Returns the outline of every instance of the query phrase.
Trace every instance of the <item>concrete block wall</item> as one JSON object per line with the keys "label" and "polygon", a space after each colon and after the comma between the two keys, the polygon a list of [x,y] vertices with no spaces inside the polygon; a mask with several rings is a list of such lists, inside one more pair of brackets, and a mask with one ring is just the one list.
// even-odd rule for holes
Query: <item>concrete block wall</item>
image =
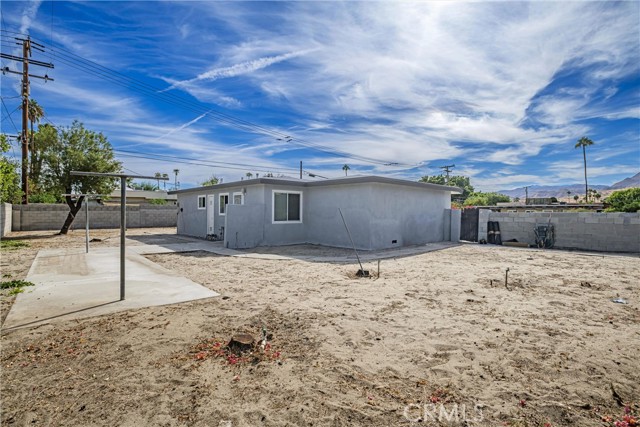
{"label": "concrete block wall", "polygon": [[502,241],[513,239],[534,245],[535,241],[534,225],[539,224],[553,224],[555,231],[555,248],[587,250],[613,252],[625,252],[640,253],[640,213],[555,212],[551,213],[533,212],[529,213],[521,212],[508,213],[500,212],[480,211],[479,230],[484,227],[486,236],[487,221],[497,221],[500,225]]}
{"label": "concrete block wall", "polygon": [[12,230],[12,205],[7,203],[0,203],[0,238],[6,236],[4,235]]}
{"label": "concrete block wall", "polygon": [[[67,217],[69,210],[68,205],[58,204],[31,204],[27,205],[13,205],[12,231],[56,230],[60,228]],[[132,205],[127,207],[127,227],[133,228],[156,227],[174,227],[177,223],[177,206],[151,205]],[[103,206],[95,205],[89,205],[89,226],[94,229],[103,228],[116,228],[120,226],[120,205]],[[72,225],[73,229],[84,228],[86,223],[86,213],[84,205]]]}

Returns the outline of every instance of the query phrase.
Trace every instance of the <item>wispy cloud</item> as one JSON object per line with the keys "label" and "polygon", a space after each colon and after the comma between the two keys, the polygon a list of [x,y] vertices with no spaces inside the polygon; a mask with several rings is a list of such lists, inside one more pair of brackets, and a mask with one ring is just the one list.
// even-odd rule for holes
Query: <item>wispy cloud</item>
{"label": "wispy cloud", "polygon": [[252,73],[278,63],[307,54],[314,50],[302,50],[304,51],[291,52],[275,56],[264,57],[226,67],[215,68],[200,74],[194,78],[181,81],[168,81],[173,84],[163,91],[167,91],[176,88],[183,88],[187,89],[193,87],[196,82],[212,82],[219,79],[235,77]]}
{"label": "wispy cloud", "polygon": [[42,2],[41,0],[34,0],[29,3],[24,9],[21,18],[20,33],[24,34],[28,33],[32,23],[36,16],[39,8]]}
{"label": "wispy cloud", "polygon": [[169,136],[175,133],[183,130],[196,123],[207,115],[209,113],[205,113],[188,122],[183,124],[160,136],[151,142],[151,143],[156,142]]}

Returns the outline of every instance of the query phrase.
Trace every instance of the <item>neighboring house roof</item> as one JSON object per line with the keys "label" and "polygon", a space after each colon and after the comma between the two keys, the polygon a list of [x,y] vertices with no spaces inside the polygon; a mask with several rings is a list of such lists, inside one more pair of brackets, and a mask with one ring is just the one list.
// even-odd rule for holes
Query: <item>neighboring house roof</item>
{"label": "neighboring house roof", "polygon": [[[132,199],[151,200],[156,199],[175,200],[178,198],[167,191],[161,190],[154,191],[138,190],[134,190],[127,188],[126,191],[126,195],[127,199]],[[121,191],[119,188],[114,190],[110,195],[109,193],[109,199],[112,200],[116,199],[119,200],[121,195]]]}
{"label": "neighboring house roof", "polygon": [[283,185],[303,187],[316,187],[336,185],[373,183],[379,183],[396,185],[450,192],[458,194],[462,194],[462,189],[452,186],[448,186],[429,183],[377,176],[354,176],[337,178],[318,181],[312,181],[288,178],[280,178],[270,177],[245,180],[207,186],[174,191],[168,191],[170,195],[221,189],[241,186],[256,185],[260,184]]}

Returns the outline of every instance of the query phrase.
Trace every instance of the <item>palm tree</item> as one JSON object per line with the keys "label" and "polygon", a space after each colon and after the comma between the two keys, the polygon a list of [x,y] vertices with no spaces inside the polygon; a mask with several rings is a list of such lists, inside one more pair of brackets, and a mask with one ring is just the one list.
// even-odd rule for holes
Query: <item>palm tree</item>
{"label": "palm tree", "polygon": [[154,175],[157,181],[157,186],[156,190],[160,190],[159,186],[160,178],[164,177],[163,176],[162,173],[158,172],[157,171]]}
{"label": "palm tree", "polygon": [[34,127],[34,123],[39,123],[44,116],[44,112],[43,108],[39,105],[35,99],[29,99],[27,116],[30,122],[31,138],[30,137],[31,146],[31,150],[34,151],[33,141]]}
{"label": "palm tree", "polygon": [[166,189],[166,183],[169,177],[168,174],[164,173],[162,175],[163,180],[164,178],[163,185],[165,191]]}
{"label": "palm tree", "polygon": [[584,166],[585,186],[585,199],[588,203],[588,192],[587,173],[586,150],[586,146],[594,145],[594,142],[587,137],[583,136],[583,137],[579,139],[574,148],[582,147],[583,151]]}
{"label": "palm tree", "polygon": [[345,176],[349,175],[348,174],[348,170],[352,169],[346,164],[342,167],[343,168],[341,169],[345,171]]}
{"label": "palm tree", "polygon": [[250,172],[248,172],[244,175],[246,175],[247,179],[251,179],[253,176],[254,175]]}
{"label": "palm tree", "polygon": [[579,196],[578,195],[574,195],[574,196],[573,198],[576,203],[578,202],[579,198]]}

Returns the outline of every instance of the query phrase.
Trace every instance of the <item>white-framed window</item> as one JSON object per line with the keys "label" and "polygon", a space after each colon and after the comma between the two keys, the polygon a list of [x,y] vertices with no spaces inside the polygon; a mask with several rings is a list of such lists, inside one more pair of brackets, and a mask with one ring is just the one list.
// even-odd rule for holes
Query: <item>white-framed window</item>
{"label": "white-framed window", "polygon": [[232,200],[234,205],[243,205],[244,203],[244,194],[241,192],[234,192],[233,195],[233,200]]}
{"label": "white-framed window", "polygon": [[219,215],[226,215],[226,206],[229,202],[229,194],[227,193],[222,193],[224,194],[219,194]]}
{"label": "white-framed window", "polygon": [[302,217],[303,213],[302,208],[302,192],[283,190],[272,190],[272,223],[302,223]]}
{"label": "white-framed window", "polygon": [[204,195],[199,195],[198,198],[198,208],[199,210],[204,209],[206,209],[206,196]]}

